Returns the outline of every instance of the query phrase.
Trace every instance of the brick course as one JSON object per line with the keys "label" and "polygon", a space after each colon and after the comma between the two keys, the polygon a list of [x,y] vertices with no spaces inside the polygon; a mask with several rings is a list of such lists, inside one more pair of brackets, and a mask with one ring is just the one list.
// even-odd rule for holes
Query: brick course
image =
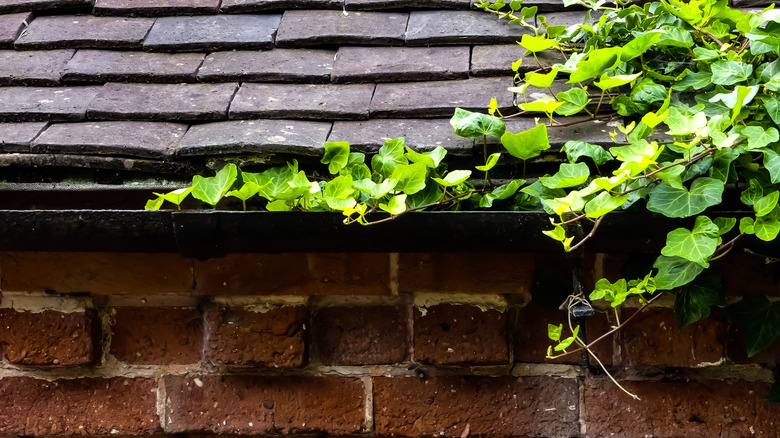
{"label": "brick course", "polygon": [[111,353],[120,361],[131,364],[145,365],[154,364],[189,364],[198,363],[201,358],[203,336],[201,314],[194,308],[139,307],[123,307],[115,309],[112,326]]}
{"label": "brick course", "polygon": [[49,310],[41,312],[19,311],[3,307],[0,311],[0,352],[9,363],[21,365],[52,365],[65,366],[88,365],[93,363],[99,358],[101,353],[98,338],[100,327],[94,311],[66,313]]}

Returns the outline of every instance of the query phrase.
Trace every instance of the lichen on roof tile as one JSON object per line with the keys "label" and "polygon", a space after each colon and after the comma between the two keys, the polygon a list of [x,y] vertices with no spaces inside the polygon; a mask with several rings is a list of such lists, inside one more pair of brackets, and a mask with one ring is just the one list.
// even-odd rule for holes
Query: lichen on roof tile
{"label": "lichen on roof tile", "polygon": [[85,119],[87,107],[97,94],[99,87],[87,86],[83,87],[0,87],[0,120],[7,121],[41,121],[45,120],[58,121],[76,121]]}

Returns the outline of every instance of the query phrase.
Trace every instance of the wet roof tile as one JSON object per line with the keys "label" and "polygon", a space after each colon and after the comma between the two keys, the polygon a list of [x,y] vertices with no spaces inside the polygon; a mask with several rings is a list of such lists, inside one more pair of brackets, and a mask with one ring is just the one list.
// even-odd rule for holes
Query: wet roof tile
{"label": "wet roof tile", "polygon": [[25,123],[0,123],[0,152],[4,153],[19,152],[29,152],[31,143],[48,124],[47,122],[27,122]]}
{"label": "wet roof tile", "polygon": [[340,48],[336,56],[333,73],[333,82],[378,82],[465,79],[469,74],[470,47],[466,46],[458,47],[359,47],[347,46]]}
{"label": "wet roof tile", "polygon": [[68,49],[62,50],[40,51],[26,51],[22,52],[10,50],[0,50],[0,85],[58,85],[65,67],[76,51]]}
{"label": "wet roof tile", "polygon": [[328,120],[367,119],[372,96],[374,92],[374,84],[346,84],[342,85],[326,84],[319,85],[305,84],[268,84],[244,83],[236,95],[230,108],[230,119],[246,119],[259,117]]}
{"label": "wet roof tile", "polygon": [[114,49],[141,48],[142,42],[155,20],[150,18],[98,17],[87,15],[67,15],[63,16],[44,16],[35,18],[15,42],[15,48],[22,50],[28,50],[62,48],[110,48]]}
{"label": "wet roof tile", "polygon": [[269,49],[273,47],[274,38],[281,18],[281,14],[269,14],[267,15],[225,15],[178,17],[163,17],[157,19],[143,45],[145,49],[171,51],[246,49],[264,48]]}
{"label": "wet roof tile", "polygon": [[285,12],[280,25],[276,40],[278,47],[304,47],[342,45],[399,45],[403,43],[409,14],[405,13],[383,12],[351,12],[346,14],[341,11],[294,10]]}
{"label": "wet roof tile", "polygon": [[200,14],[213,14],[218,12],[220,0],[95,0],[94,13],[97,15],[118,15],[141,16],[187,15]]}
{"label": "wet roof tile", "polygon": [[238,51],[214,52],[208,55],[198,71],[198,78],[203,81],[221,81],[296,82],[313,83],[330,82],[336,50],[290,49],[275,49],[264,51]]}
{"label": "wet roof tile", "polygon": [[196,74],[206,55],[199,53],[183,53],[179,54],[126,51],[92,50],[84,49],[76,52],[63,71],[63,81],[70,82],[91,82],[96,83],[119,82],[196,82]]}
{"label": "wet roof tile", "polygon": [[97,94],[99,87],[85,87],[0,87],[0,121],[39,121],[43,120],[62,121],[76,121],[84,119],[87,107]]}

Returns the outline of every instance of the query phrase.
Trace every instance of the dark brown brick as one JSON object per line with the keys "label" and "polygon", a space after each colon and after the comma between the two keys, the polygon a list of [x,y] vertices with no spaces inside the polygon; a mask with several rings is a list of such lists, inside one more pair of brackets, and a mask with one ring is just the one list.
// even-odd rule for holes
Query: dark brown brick
{"label": "dark brown brick", "polygon": [[87,107],[98,93],[98,87],[69,87],[65,88],[51,87],[40,88],[26,87],[0,87],[0,119],[7,121],[39,121],[43,120],[62,121],[76,121],[84,119]]}
{"label": "dark brown brick", "polygon": [[429,379],[421,379],[406,377],[382,377],[374,379],[374,413],[375,429],[378,435],[463,437],[470,436],[512,437],[519,436],[574,436],[579,434],[577,381],[573,379],[558,379],[547,377],[516,378],[508,377],[444,377]]}
{"label": "dark brown brick", "polygon": [[764,382],[730,381],[661,381],[619,382],[629,391],[639,396],[642,400],[635,400],[623,392],[612,382],[605,378],[587,379],[585,389],[584,418],[587,437],[618,436],[628,438],[643,438],[649,435],[663,437],[707,438],[716,437],[767,437],[780,435],[780,406],[769,404],[763,399],[768,392],[769,384]]}
{"label": "dark brown brick", "polygon": [[534,258],[528,254],[497,254],[441,253],[401,253],[399,263],[399,291],[404,292],[467,293],[482,294],[525,294],[530,292],[534,273]]}
{"label": "dark brown brick", "polygon": [[193,17],[164,17],[157,19],[149,34],[144,42],[144,49],[172,51],[207,50],[248,49],[268,49],[273,48],[274,36],[282,16],[281,15],[224,15]]}
{"label": "dark brown brick", "polygon": [[100,83],[114,82],[194,82],[196,73],[205,56],[204,54],[188,53],[178,54],[96,50],[79,50],[69,62],[63,73],[63,81]]}
{"label": "dark brown brick", "polygon": [[[8,48],[13,47],[13,43],[25,27],[32,19],[32,14],[28,12],[23,12],[23,13],[0,15],[0,48]],[[2,11],[2,5],[0,5],[0,11]]]}
{"label": "dark brown brick", "polygon": [[96,341],[100,329],[93,311],[66,313],[49,310],[41,312],[20,311],[5,308],[0,310],[0,350],[9,363],[23,365],[54,365],[67,366],[91,364],[101,356],[100,346]]}
{"label": "dark brown brick", "polygon": [[780,338],[777,339],[765,349],[751,357],[747,357],[747,352],[741,332],[737,326],[733,325],[728,329],[727,345],[726,349],[728,354],[728,358],[732,361],[739,364],[760,364],[774,367],[780,364]]}
{"label": "dark brown brick", "polygon": [[314,319],[314,332],[318,355],[323,365],[365,365],[398,363],[408,360],[409,350],[407,319],[403,308],[399,306],[385,306],[383,307],[357,307],[325,308],[318,311]]}
{"label": "dark brown brick", "polygon": [[142,16],[159,16],[182,15],[205,14],[216,13],[220,2],[219,0],[96,0],[93,11],[97,15],[119,15]]}
{"label": "dark brown brick", "polygon": [[508,25],[506,20],[498,20],[497,16],[480,11],[412,11],[410,15],[406,35],[406,45],[464,44],[475,43],[513,43],[519,40],[523,34],[533,34],[523,26],[515,25]]}
{"label": "dark brown brick", "polygon": [[322,84],[271,84],[243,83],[232,102],[229,115],[231,119],[268,118],[315,119],[322,120],[367,119],[369,115],[369,108],[374,90],[374,84],[346,84],[342,85]]}
{"label": "dark brown brick", "polygon": [[0,53],[0,85],[45,85],[49,86],[59,84],[61,75],[67,63],[74,54],[74,50],[30,51],[21,52],[3,49]]}
{"label": "dark brown brick", "polygon": [[113,320],[111,344],[110,352],[120,361],[131,364],[145,365],[154,364],[192,364],[200,361],[203,341],[203,326],[200,312],[193,308],[135,307],[116,308]]}
{"label": "dark brown brick", "polygon": [[37,10],[53,9],[66,10],[70,8],[86,7],[91,6],[91,0],[4,0],[0,5],[0,12],[11,12]]}
{"label": "dark brown brick", "polygon": [[361,432],[364,426],[364,389],[361,380],[336,377],[268,377],[237,375],[218,376],[171,376],[165,379],[172,420],[165,430],[169,432],[210,432],[222,434],[258,435],[265,434],[296,434],[303,433],[352,434]]}
{"label": "dark brown brick", "polygon": [[404,136],[406,146],[418,151],[430,151],[440,146],[446,149],[449,156],[463,156],[472,157],[474,150],[474,140],[455,135],[448,119],[440,119],[371,119],[363,121],[337,121],[333,123],[333,128],[328,137],[328,141],[349,141],[352,150],[359,150],[365,152],[376,152],[388,140]]}
{"label": "dark brown brick", "polygon": [[739,297],[749,292],[759,292],[771,296],[780,296],[780,266],[776,263],[765,263],[765,257],[759,255],[740,252],[739,254],[729,254],[729,257],[719,259],[712,264],[713,269],[721,276],[724,290],[727,296]]}
{"label": "dark brown brick", "polygon": [[240,51],[218,52],[209,54],[198,71],[198,78],[203,81],[242,81],[265,82],[295,82],[310,83],[329,82],[336,52],[331,50],[283,49],[260,51]]}
{"label": "dark brown brick", "polygon": [[89,292],[97,294],[167,294],[171,293],[188,294],[192,292],[192,262],[176,254],[114,253],[54,252],[1,252],[0,257],[0,265],[4,267],[0,289],[7,291],[33,292],[40,291],[54,291],[62,293]]}
{"label": "dark brown brick", "polygon": [[402,45],[407,23],[408,13],[368,12],[352,12],[345,14],[341,11],[306,10],[300,11],[287,11],[283,16],[276,39],[277,47],[308,47],[342,45]]}
{"label": "dark brown brick", "polygon": [[138,378],[85,378],[48,381],[25,377],[4,377],[0,382],[0,434],[32,436],[101,435],[119,434],[129,436],[148,435],[162,431],[156,411],[156,383],[154,379]]}
{"label": "dark brown brick", "polygon": [[353,295],[390,295],[388,254],[370,253],[316,253],[312,254],[296,253],[282,253],[280,254],[232,254],[222,258],[195,262],[196,293],[207,295]]}
{"label": "dark brown brick", "polygon": [[209,330],[206,356],[212,364],[272,367],[299,367],[304,364],[306,356],[306,340],[308,336],[309,320],[309,312],[305,306],[276,308],[263,312],[256,312],[237,307],[212,307],[206,313],[207,326]]}
{"label": "dark brown brick", "polygon": [[468,79],[470,51],[470,47],[355,47],[347,46],[340,48],[336,56],[333,72],[333,82],[341,83],[352,82],[373,82],[420,81],[459,79]]}
{"label": "dark brown brick", "polygon": [[[646,309],[623,329],[623,344],[624,363],[628,365],[642,365],[672,367],[692,367],[704,363],[718,362],[724,355],[725,326],[719,318],[713,316],[685,326],[679,331],[677,327],[677,320],[672,309]],[[620,315],[624,321],[634,310],[630,310]]]}
{"label": "dark brown brick", "polygon": [[98,17],[83,15],[58,16],[39,16],[28,26],[26,30],[15,42],[15,48],[24,50],[37,49],[68,48],[141,48],[142,42],[154,22],[151,18]]}
{"label": "dark brown brick", "polygon": [[4,153],[15,152],[30,152],[30,144],[48,124],[45,122],[30,122],[28,123],[0,123],[0,151]]}
{"label": "dark brown brick", "polygon": [[90,119],[107,120],[113,119],[187,121],[213,120],[226,119],[229,106],[237,85],[232,83],[218,84],[140,84],[108,83],[100,88],[97,96],[88,107],[87,115]]}
{"label": "dark brown brick", "polygon": [[509,353],[507,341],[507,314],[494,310],[483,310],[475,306],[443,304],[422,309],[415,309],[414,318],[414,354],[415,360],[439,365],[466,364],[486,365],[493,364],[504,364],[509,362]]}
{"label": "dark brown brick", "polygon": [[[511,64],[520,59],[523,60],[521,65],[518,71],[522,73],[540,68],[533,56],[529,54],[524,56],[526,50],[517,44],[508,44],[506,45],[478,45],[473,47],[471,59],[471,73],[476,76],[501,76],[513,73]],[[537,52],[537,58],[543,67],[549,67],[556,63],[564,63],[565,59],[560,52],[550,51]]]}

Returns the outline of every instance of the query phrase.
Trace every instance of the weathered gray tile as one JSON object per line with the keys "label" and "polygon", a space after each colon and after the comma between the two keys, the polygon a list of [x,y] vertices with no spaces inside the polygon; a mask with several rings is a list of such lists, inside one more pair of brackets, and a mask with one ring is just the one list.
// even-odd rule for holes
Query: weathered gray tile
{"label": "weathered gray tile", "polygon": [[0,50],[0,85],[57,85],[60,81],[61,75],[67,63],[74,54],[74,50],[27,51]]}
{"label": "weathered gray tile", "polygon": [[[523,7],[537,7],[539,13],[543,13],[560,11],[585,10],[583,6],[575,4],[566,8],[561,0],[523,0]],[[482,0],[471,0],[472,6],[478,3]],[[496,2],[494,0],[490,0],[491,4]],[[615,2],[607,2],[613,4]]]}
{"label": "weathered gray tile", "polygon": [[377,82],[461,79],[468,77],[470,51],[470,47],[354,47],[349,46],[340,48],[336,56],[333,73],[333,82]]}
{"label": "weathered gray tile", "polygon": [[93,11],[97,15],[153,16],[188,15],[201,14],[214,14],[218,12],[219,0],[96,0]]}
{"label": "weathered gray tile", "polygon": [[70,15],[68,16],[44,16],[35,18],[15,42],[16,49],[85,48],[140,48],[143,40],[155,20],[150,18],[98,17],[83,15]]}
{"label": "weathered gray tile", "polygon": [[449,155],[456,156],[472,156],[475,140],[455,135],[448,119],[372,119],[364,121],[351,121],[335,122],[327,141],[348,141],[353,149],[368,152],[376,152],[387,140],[401,137],[405,137],[405,145],[419,151],[428,151],[440,146],[446,149]]}
{"label": "weathered gray tile", "polygon": [[464,80],[378,84],[371,105],[371,117],[401,118],[408,117],[450,117],[457,107],[470,110],[486,110],[491,98],[496,98],[501,111],[512,109],[512,94],[506,88],[512,86],[512,77],[504,77],[500,78],[479,78]]}
{"label": "weathered gray tile", "polygon": [[281,15],[277,14],[270,15],[225,15],[182,17],[165,17],[157,19],[144,43],[144,49],[174,51],[240,49],[264,48],[269,49],[273,47],[274,36],[279,26]]}
{"label": "weathered gray tile", "polygon": [[48,122],[30,122],[26,123],[0,123],[0,153],[23,152],[29,152],[32,140],[47,126]]}
{"label": "weathered gray tile", "polygon": [[498,20],[497,16],[481,11],[411,11],[406,34],[406,44],[411,45],[487,43],[493,44],[514,42],[520,39],[523,34],[532,33],[521,25],[508,25],[506,20]]}
{"label": "weathered gray tile", "polygon": [[229,115],[231,119],[268,118],[319,119],[325,120],[368,119],[369,107],[375,84],[356,84],[342,85],[324,84],[320,85],[298,84],[268,84],[244,83],[239,90],[232,102]]}
{"label": "weathered gray tile", "polygon": [[100,122],[92,121],[79,123],[60,123],[51,125],[33,141],[31,149],[37,153],[55,153],[97,155],[111,155],[156,158],[164,157],[172,154],[187,129],[187,125],[171,123],[138,122],[128,121],[110,121]]}
{"label": "weathered gray tile", "polygon": [[88,108],[87,114],[90,119],[101,120],[144,120],[193,121],[226,119],[228,106],[238,84],[233,83],[219,84],[139,84],[109,83],[102,86],[97,96]]}
{"label": "weathered gray tile", "polygon": [[63,74],[63,81],[97,82],[195,82],[197,69],[203,61],[205,54],[191,53],[176,54],[127,51],[79,50],[67,64]]}
{"label": "weathered gray tile", "polygon": [[303,10],[299,11],[285,11],[276,38],[276,44],[280,47],[304,47],[325,46],[345,44],[364,45],[398,45],[403,43],[408,17],[408,13],[372,12],[351,12],[346,15],[341,11]]}
{"label": "weathered gray tile", "polygon": [[298,120],[277,120],[259,119],[210,123],[192,126],[179,144],[177,153],[181,155],[205,155],[255,153],[283,153],[320,156],[332,124],[327,122],[302,121]]}
{"label": "weathered gray tile", "polygon": [[343,9],[344,0],[222,0],[220,8],[220,11],[224,13],[240,13],[264,11],[280,11],[290,9]]}
{"label": "weathered gray tile", "polygon": [[[557,12],[544,14],[547,19],[547,22],[549,26],[558,25],[570,26],[583,24],[586,15],[581,11],[568,11],[566,12]],[[597,12],[592,13],[590,22],[596,21],[601,14]]]}
{"label": "weathered gray tile", "polygon": [[40,88],[28,87],[0,87],[0,121],[38,121],[42,120],[75,121],[84,119],[87,107],[97,94],[99,87],[44,87]]}
{"label": "weathered gray tile", "polygon": [[65,10],[70,8],[87,7],[92,5],[91,0],[3,0],[0,4],[0,13],[13,12],[50,9]]}
{"label": "weathered gray tile", "polygon": [[412,9],[469,9],[472,0],[345,0],[347,10],[389,10]]}
{"label": "weathered gray tile", "polygon": [[198,71],[198,78],[203,81],[218,82],[216,81],[299,82],[311,83],[320,82],[329,82],[336,52],[331,50],[287,49],[276,49],[264,51],[241,51],[215,52],[208,55]]}
{"label": "weathered gray tile", "polygon": [[[495,76],[499,75],[512,74],[511,64],[519,59],[523,60],[518,72],[522,73],[538,69],[539,65],[531,54],[523,55],[527,51],[517,44],[512,44],[508,45],[477,45],[472,48],[471,65],[471,73],[476,76]],[[543,67],[549,67],[556,63],[564,63],[565,59],[559,52],[550,50],[537,53],[537,58]]]}
{"label": "weathered gray tile", "polygon": [[13,47],[14,42],[20,33],[31,20],[32,18],[32,14],[28,12],[23,13],[0,15],[0,48],[8,48]]}
{"label": "weathered gray tile", "polygon": [[[556,122],[563,126],[556,126],[548,127],[548,135],[550,143],[554,148],[560,148],[567,142],[573,140],[577,140],[608,147],[615,144],[608,132],[617,132],[616,128],[602,121],[592,120],[587,116],[576,116],[574,117],[555,117]],[[518,133],[533,128],[536,124],[534,118],[530,117],[518,117],[514,118],[504,119],[507,132]],[[487,141],[492,144],[499,141],[491,138]],[[546,120],[540,120],[542,124]],[[619,136],[618,141],[621,140]]]}

